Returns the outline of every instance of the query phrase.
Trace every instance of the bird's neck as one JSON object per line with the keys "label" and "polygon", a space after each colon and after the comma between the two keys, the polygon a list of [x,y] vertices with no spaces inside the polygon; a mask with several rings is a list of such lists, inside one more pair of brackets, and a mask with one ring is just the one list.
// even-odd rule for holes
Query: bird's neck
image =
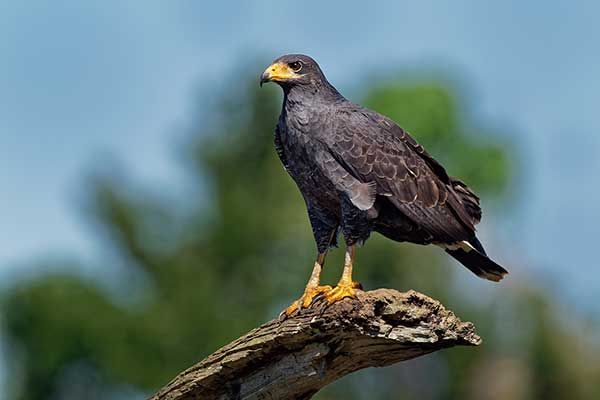
{"label": "bird's neck", "polygon": [[345,100],[344,98],[329,82],[325,81],[323,82],[315,83],[308,85],[297,85],[283,88],[284,92],[284,103],[286,107],[293,107],[296,105],[304,106],[313,105],[317,105],[321,103],[328,103]]}

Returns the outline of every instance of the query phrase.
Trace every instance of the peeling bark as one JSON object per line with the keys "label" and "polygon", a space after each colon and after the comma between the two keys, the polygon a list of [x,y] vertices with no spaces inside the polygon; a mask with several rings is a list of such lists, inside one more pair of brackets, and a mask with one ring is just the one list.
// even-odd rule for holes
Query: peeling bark
{"label": "peeling bark", "polygon": [[358,293],[358,300],[346,299],[326,308],[322,303],[282,321],[274,320],[266,323],[227,345],[180,374],[153,396],[150,400],[227,399],[308,399],[326,385],[354,371],[369,367],[382,367],[457,345],[479,345],[481,340],[470,323],[461,321],[437,301],[414,291],[403,293],[387,288]]}

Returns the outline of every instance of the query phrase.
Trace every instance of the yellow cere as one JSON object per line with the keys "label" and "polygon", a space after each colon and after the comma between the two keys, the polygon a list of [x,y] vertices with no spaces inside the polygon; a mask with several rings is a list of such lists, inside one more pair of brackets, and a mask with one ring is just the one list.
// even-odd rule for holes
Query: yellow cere
{"label": "yellow cere", "polygon": [[297,77],[296,73],[290,69],[288,65],[284,63],[274,63],[268,67],[265,71],[264,75],[268,76],[268,79],[276,81],[279,80],[293,79]]}

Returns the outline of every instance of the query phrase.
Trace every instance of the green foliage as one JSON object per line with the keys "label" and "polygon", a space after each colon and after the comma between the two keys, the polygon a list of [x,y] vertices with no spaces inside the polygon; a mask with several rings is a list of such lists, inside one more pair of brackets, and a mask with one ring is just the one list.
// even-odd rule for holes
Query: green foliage
{"label": "green foliage", "polygon": [[[100,177],[91,184],[88,204],[99,230],[109,238],[109,251],[118,253],[130,271],[144,280],[142,299],[126,306],[117,304],[93,283],[68,275],[45,276],[17,286],[4,295],[5,330],[23,373],[16,398],[31,400],[50,398],[92,398],[94,393],[109,393],[100,387],[114,387],[111,397],[117,396],[127,384],[149,393],[210,352],[270,318],[299,295],[310,272],[315,250],[302,198],[277,158],[271,141],[281,98],[276,87],[258,91],[254,78],[245,90],[237,87],[226,93],[212,120],[196,124],[184,153],[191,173],[190,187],[200,186],[207,202],[191,199],[184,210],[173,210],[172,204],[115,177]],[[449,266],[440,250],[393,243],[375,235],[358,254],[356,276],[368,288],[384,286],[422,291],[447,303],[466,317],[475,320],[487,343],[481,349],[453,349],[434,355],[423,363],[419,360],[382,371],[357,373],[319,394],[321,399],[396,398],[463,398],[566,398],[570,390],[586,399],[599,393],[575,389],[582,379],[600,378],[597,357],[589,355],[591,370],[584,375],[561,344],[568,336],[544,294],[502,286],[503,297],[478,304],[458,293],[448,276],[470,272]],[[392,82],[366,93],[364,103],[400,122],[435,156],[448,165],[450,173],[460,177],[485,195],[492,196],[509,181],[504,147],[461,123],[458,112],[461,105],[450,90],[437,83],[400,84]],[[324,280],[335,283],[342,268],[339,250],[328,259]],[[86,381],[84,395],[79,397],[66,381]],[[84,364],[92,367],[77,375],[65,378],[70,367]],[[412,367],[421,365],[431,368],[441,379],[427,382],[430,371]],[[100,377],[93,381],[85,380],[85,373]],[[507,323],[514,338],[506,340]],[[516,370],[525,373],[509,375]]]}

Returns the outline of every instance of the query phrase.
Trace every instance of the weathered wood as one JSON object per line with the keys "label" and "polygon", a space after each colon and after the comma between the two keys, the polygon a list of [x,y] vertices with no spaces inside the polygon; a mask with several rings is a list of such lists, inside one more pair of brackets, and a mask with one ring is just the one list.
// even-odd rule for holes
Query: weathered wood
{"label": "weathered wood", "polygon": [[359,292],[358,300],[345,299],[327,308],[320,304],[284,321],[272,320],[222,348],[182,373],[153,396],[151,400],[229,399],[308,399],[326,385],[354,371],[368,367],[381,367],[423,355],[440,349],[457,345],[478,345],[481,341],[471,323],[461,321],[437,301],[414,291],[403,293],[388,289],[379,289],[368,292]]}

